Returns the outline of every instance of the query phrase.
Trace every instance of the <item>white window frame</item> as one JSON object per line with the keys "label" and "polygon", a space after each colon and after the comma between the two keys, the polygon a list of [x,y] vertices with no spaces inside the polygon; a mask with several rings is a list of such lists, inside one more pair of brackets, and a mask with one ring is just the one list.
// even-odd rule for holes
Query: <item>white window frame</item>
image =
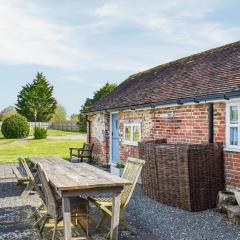
{"label": "white window frame", "polygon": [[[240,101],[236,101],[238,102],[234,102],[228,103],[226,105],[226,150],[240,150]],[[230,142],[230,128],[233,127],[237,127],[238,129],[238,145],[231,145]],[[238,123],[230,123],[230,107],[232,107],[233,106],[237,106],[238,110]]]}
{"label": "white window frame", "polygon": [[[132,122],[134,123],[124,123],[123,126],[123,144],[127,145],[138,146],[138,142],[141,141],[141,123],[136,123]],[[134,141],[133,138],[133,128],[135,127],[139,127],[139,141]],[[131,134],[131,140],[127,141],[129,140],[125,140],[125,129],[126,127],[130,127],[131,129],[130,136]]]}

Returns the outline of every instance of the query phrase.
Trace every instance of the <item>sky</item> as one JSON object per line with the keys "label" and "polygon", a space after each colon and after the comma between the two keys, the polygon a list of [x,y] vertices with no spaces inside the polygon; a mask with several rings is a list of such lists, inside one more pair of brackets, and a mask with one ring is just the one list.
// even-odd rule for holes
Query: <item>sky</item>
{"label": "sky", "polygon": [[98,0],[0,0],[0,111],[6,107],[16,103],[17,95],[23,85],[33,80],[37,72],[43,72],[47,79],[54,87],[54,93],[58,102],[63,105],[69,114],[77,113],[87,97],[92,97],[94,92],[107,82],[119,84],[130,75],[170,61],[215,47],[240,40],[240,0],[234,0],[116,0],[112,1]]}

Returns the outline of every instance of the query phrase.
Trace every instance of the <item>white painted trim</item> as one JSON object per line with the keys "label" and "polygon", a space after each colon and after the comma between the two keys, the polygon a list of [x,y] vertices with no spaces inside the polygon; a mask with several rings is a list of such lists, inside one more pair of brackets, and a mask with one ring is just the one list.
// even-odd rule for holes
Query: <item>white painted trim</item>
{"label": "white painted trim", "polygon": [[115,113],[110,113],[110,123],[109,132],[110,130],[109,134],[110,138],[109,136],[109,160],[108,164],[111,165],[112,161],[112,114],[113,114]]}
{"label": "white painted trim", "polygon": [[[232,100],[227,103],[226,104],[226,114],[225,118],[226,126],[225,132],[226,130],[226,151],[231,151],[231,152],[235,151],[236,152],[240,152],[240,101],[235,99],[236,100]],[[238,127],[238,145],[230,145],[230,127]],[[234,124],[231,124],[230,121],[230,107],[232,106],[237,106],[238,108],[238,123]]]}
{"label": "white painted trim", "polygon": [[224,151],[227,152],[240,152],[240,149],[238,148],[224,148]]}
{"label": "white painted trim", "polygon": [[[118,114],[118,112],[116,111],[114,112],[110,112],[110,129],[109,136],[110,134],[109,141],[109,160],[108,164],[111,165],[115,165],[115,163],[112,163],[112,115],[114,114]],[[120,144],[119,145],[120,147]]]}
{"label": "white painted trim", "polygon": [[[123,123],[123,141],[122,141],[124,145],[138,146],[138,143],[139,142],[141,141],[141,123],[137,122],[129,122],[127,123]],[[133,141],[133,127],[135,126],[139,127],[139,140],[137,143],[136,141]],[[131,140],[129,141],[125,140],[125,127],[127,127],[128,125],[131,129]]]}

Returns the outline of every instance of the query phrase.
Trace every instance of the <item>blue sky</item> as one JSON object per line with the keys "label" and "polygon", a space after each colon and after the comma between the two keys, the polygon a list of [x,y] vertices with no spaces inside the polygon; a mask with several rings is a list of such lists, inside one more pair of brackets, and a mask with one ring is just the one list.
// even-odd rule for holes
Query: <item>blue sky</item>
{"label": "blue sky", "polygon": [[43,72],[54,87],[57,100],[64,106],[69,114],[78,112],[86,97],[92,97],[93,92],[107,82],[119,83],[132,74],[163,63],[188,55],[232,42],[240,40],[240,1],[236,0],[153,0],[117,0],[113,1],[93,0],[33,0],[0,0],[0,90],[0,110],[16,102],[16,97],[22,86],[33,79],[37,71]]}

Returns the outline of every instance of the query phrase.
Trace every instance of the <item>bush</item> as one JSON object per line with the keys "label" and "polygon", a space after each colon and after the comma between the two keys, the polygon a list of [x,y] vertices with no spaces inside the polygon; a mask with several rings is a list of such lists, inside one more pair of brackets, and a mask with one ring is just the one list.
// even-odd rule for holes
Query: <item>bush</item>
{"label": "bush", "polygon": [[35,127],[34,130],[34,139],[46,139],[47,137],[47,130],[44,128],[39,127]]}
{"label": "bush", "polygon": [[25,117],[18,114],[15,114],[5,119],[3,122],[1,129],[3,136],[8,139],[15,138],[24,138],[28,136],[30,131],[29,123]]}

